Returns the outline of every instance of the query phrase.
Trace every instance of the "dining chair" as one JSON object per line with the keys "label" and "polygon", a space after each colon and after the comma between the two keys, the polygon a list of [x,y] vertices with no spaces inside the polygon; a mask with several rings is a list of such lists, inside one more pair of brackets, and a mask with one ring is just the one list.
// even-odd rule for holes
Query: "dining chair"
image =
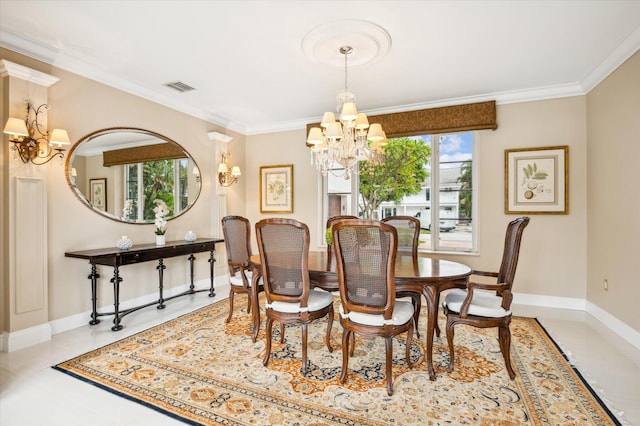
{"label": "dining chair", "polygon": [[394,227],[381,221],[353,219],[348,219],[336,223],[332,229],[336,258],[341,303],[339,311],[341,324],[343,328],[342,345],[342,369],[339,382],[344,383],[347,378],[349,357],[354,355],[353,347],[354,335],[373,336],[382,336],[385,340],[387,395],[393,395],[392,371],[393,345],[392,338],[402,333],[407,333],[406,346],[406,363],[411,369],[410,351],[414,329],[413,304],[407,301],[396,300],[395,283],[395,266],[397,247],[397,232]]}
{"label": "dining chair", "polygon": [[[247,306],[247,313],[251,313],[251,288],[253,275],[250,267],[249,260],[252,254],[251,249],[251,229],[249,219],[239,216],[227,216],[222,219],[222,225],[227,257],[227,261],[230,275],[229,306],[229,313],[225,322],[230,322],[233,312],[234,296],[237,294],[246,294],[248,299]],[[263,291],[262,279],[259,280],[258,287],[258,292]],[[253,309],[260,309],[257,306]]]}
{"label": "dining chair", "polygon": [[270,218],[261,220],[255,225],[265,293],[267,301],[265,305],[266,313],[266,345],[263,365],[267,365],[270,358],[273,320],[280,322],[282,333],[286,324],[300,324],[302,331],[302,373],[307,374],[307,325],[326,316],[328,321],[325,341],[331,353],[330,336],[334,316],[333,295],[323,290],[312,290],[310,285],[308,263],[310,236],[307,225],[294,219]]}
{"label": "dining chair", "polygon": [[462,324],[480,328],[498,327],[499,344],[509,376],[513,380],[515,376],[510,357],[510,344],[511,340],[510,325],[512,314],[510,307],[513,298],[512,287],[518,261],[521,242],[523,232],[529,222],[529,217],[520,217],[510,222],[507,227],[501,264],[499,272],[472,271],[471,275],[495,278],[497,283],[480,283],[469,280],[466,290],[456,288],[447,294],[443,303],[443,307],[447,318],[446,331],[450,355],[448,371],[452,371],[454,363],[454,325]]}
{"label": "dining chair", "polygon": [[329,238],[326,238],[327,246],[327,254],[332,255],[333,248],[331,232],[332,226],[337,222],[344,219],[357,219],[357,216],[349,215],[335,215],[337,216],[332,216],[327,219],[325,231],[326,230],[327,234],[325,235]]}
{"label": "dining chair", "polygon": [[[418,254],[419,239],[421,230],[420,220],[415,217],[409,216],[387,216],[381,221],[395,227],[398,235],[398,247],[397,251],[399,255],[409,255],[413,257],[414,262],[417,260]],[[398,293],[397,297],[411,297],[414,309],[414,318],[416,329],[416,334],[419,339],[420,336],[418,326],[418,321],[421,310],[422,295],[414,292],[408,292],[406,293]]]}

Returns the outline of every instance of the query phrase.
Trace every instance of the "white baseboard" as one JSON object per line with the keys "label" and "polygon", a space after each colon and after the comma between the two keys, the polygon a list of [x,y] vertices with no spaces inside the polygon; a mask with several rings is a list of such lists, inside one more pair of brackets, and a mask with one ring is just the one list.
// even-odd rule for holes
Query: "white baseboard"
{"label": "white baseboard", "polygon": [[32,346],[51,340],[52,335],[50,323],[46,323],[40,325],[20,330],[10,333],[3,333],[2,338],[2,352],[11,352]]}
{"label": "white baseboard", "polygon": [[593,316],[601,322],[608,328],[617,334],[636,348],[640,350],[640,332],[639,332],[609,313],[593,303],[589,301],[586,301],[586,312]]}
{"label": "white baseboard", "polygon": [[605,326],[636,348],[640,350],[640,333],[625,323],[601,308],[591,302],[584,299],[539,295],[519,293],[514,293],[513,303],[516,304],[583,311],[591,315],[600,321]]}
{"label": "white baseboard", "polygon": [[514,293],[513,303],[532,306],[539,306],[543,307],[565,309],[585,311],[585,299],[562,297],[542,295],[519,293]]}

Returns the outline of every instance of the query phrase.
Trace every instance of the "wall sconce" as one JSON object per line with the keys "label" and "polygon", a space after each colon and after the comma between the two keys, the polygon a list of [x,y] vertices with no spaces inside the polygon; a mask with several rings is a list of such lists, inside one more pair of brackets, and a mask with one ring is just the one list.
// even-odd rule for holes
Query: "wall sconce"
{"label": "wall sconce", "polygon": [[[24,164],[31,162],[36,165],[42,165],[47,163],[56,157],[64,158],[65,146],[71,144],[66,130],[60,129],[54,129],[50,132],[42,129],[37,117],[42,113],[51,107],[47,104],[43,104],[36,108],[31,104],[29,100],[26,100],[27,108],[26,115],[24,120],[17,118],[9,118],[4,128],[4,133],[11,135],[9,141],[14,144],[12,148],[14,152],[14,158],[17,158],[17,153]],[[31,119],[32,111],[35,118]]]}
{"label": "wall sconce", "polygon": [[237,166],[233,166],[230,172],[227,163],[228,158],[232,155],[229,153],[227,154],[222,154],[222,161],[219,165],[218,170],[218,176],[219,182],[222,186],[227,187],[234,183],[237,183],[241,174],[240,168]]}

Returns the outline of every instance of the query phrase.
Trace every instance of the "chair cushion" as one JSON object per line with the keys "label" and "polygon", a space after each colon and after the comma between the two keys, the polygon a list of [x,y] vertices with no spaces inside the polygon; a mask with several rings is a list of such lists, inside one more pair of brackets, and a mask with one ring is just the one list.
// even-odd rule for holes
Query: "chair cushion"
{"label": "chair cushion", "polygon": [[[473,294],[473,298],[468,310],[468,315],[497,318],[509,316],[512,312],[501,307],[502,297],[496,296],[495,292],[479,290],[474,290]],[[443,303],[449,310],[454,312],[459,313],[463,303],[467,295],[467,290],[455,289],[447,294]]]}
{"label": "chair cushion", "polygon": [[[234,276],[230,276],[230,284],[235,286],[239,286],[242,287],[243,285],[243,281],[241,275],[242,271],[237,271]],[[245,273],[248,283],[249,287],[251,287],[252,279],[252,275],[253,277],[252,271],[246,271],[243,273]],[[262,284],[262,276],[259,281],[260,284]]]}
{"label": "chair cushion", "polygon": [[[311,290],[307,302],[307,310],[311,312],[320,310],[332,304],[333,300],[333,295],[328,292],[320,290]],[[290,313],[297,313],[302,312],[302,310],[299,303],[291,303],[279,301],[276,301],[266,306],[278,312]]]}
{"label": "chair cushion", "polygon": [[[412,303],[408,301],[396,300],[394,305],[394,309],[391,321],[391,325],[401,325],[406,323],[412,319],[414,313],[414,309]],[[385,320],[383,315],[379,315],[369,314],[351,311],[348,315],[349,320],[361,324],[381,327],[385,325]],[[341,305],[339,309],[340,315],[344,318],[345,314]]]}

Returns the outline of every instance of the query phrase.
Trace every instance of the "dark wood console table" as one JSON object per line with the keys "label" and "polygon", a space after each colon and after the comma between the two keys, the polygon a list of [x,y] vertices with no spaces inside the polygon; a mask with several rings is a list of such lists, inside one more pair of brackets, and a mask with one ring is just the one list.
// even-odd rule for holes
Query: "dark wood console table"
{"label": "dark wood console table", "polygon": [[[169,241],[163,246],[158,246],[154,244],[136,245],[127,250],[120,250],[116,248],[108,248],[64,253],[66,257],[85,259],[91,264],[91,274],[87,277],[91,280],[92,300],[92,311],[90,325],[94,325],[100,323],[99,316],[114,315],[112,331],[117,331],[123,328],[120,323],[123,316],[140,309],[153,305],[158,305],[156,309],[165,309],[164,302],[177,297],[209,290],[209,297],[215,297],[214,282],[215,244],[225,241],[220,238],[199,238],[193,242],[179,241]],[[123,280],[119,271],[120,266],[158,260],[159,288],[159,300],[124,310],[120,310],[119,296],[120,284]],[[163,297],[163,273],[166,268],[163,259],[180,256],[189,255],[188,259],[190,263],[190,285],[189,289],[179,294],[167,298]],[[110,281],[113,285],[114,291],[114,312],[97,313],[97,281],[100,276],[97,272],[96,265],[110,266],[114,268],[114,275]],[[209,258],[210,278],[210,288],[197,290],[194,287],[194,253],[206,252],[210,252]]]}

